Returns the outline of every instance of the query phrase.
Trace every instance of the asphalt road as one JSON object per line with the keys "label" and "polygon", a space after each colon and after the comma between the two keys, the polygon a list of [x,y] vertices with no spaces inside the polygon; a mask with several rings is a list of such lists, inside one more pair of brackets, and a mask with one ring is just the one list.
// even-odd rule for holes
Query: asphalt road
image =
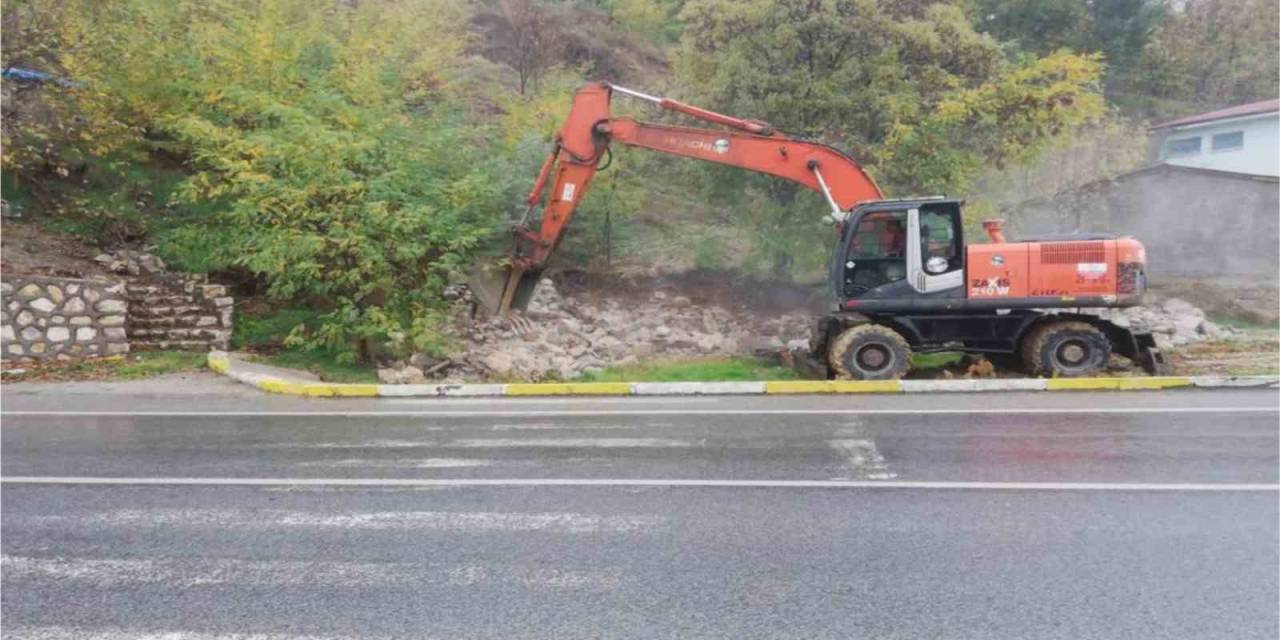
{"label": "asphalt road", "polygon": [[85,387],[74,395],[9,385],[4,391],[0,533],[0,611],[4,638],[196,639],[449,638],[1277,638],[1280,395],[1273,391],[994,394],[775,398],[334,401],[166,392],[129,396]]}

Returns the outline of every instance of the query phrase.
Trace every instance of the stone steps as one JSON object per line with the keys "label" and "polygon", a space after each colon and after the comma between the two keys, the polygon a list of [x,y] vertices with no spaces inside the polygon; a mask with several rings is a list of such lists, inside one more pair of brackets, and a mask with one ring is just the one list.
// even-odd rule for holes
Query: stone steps
{"label": "stone steps", "polygon": [[227,335],[225,330],[197,328],[165,328],[159,329],[137,328],[129,328],[126,334],[131,338],[138,338],[195,339],[202,339],[214,341],[220,340]]}
{"label": "stone steps", "polygon": [[200,302],[191,296],[183,295],[174,295],[152,295],[141,297],[135,297],[131,296],[128,300],[131,307],[136,310],[144,310],[157,307],[169,307],[187,305],[196,305]]}
{"label": "stone steps", "polygon": [[130,317],[129,326],[133,328],[192,328],[217,327],[219,323],[218,315],[208,314],[189,314],[191,315],[157,317],[137,316]]}
{"label": "stone steps", "polygon": [[175,350],[192,351],[209,351],[213,346],[208,341],[198,340],[149,340],[131,340],[129,343],[133,351]]}
{"label": "stone steps", "polygon": [[131,315],[136,318],[157,318],[178,317],[189,315],[198,314],[206,309],[203,306],[194,304],[183,304],[174,306],[151,306],[131,305],[129,310]]}

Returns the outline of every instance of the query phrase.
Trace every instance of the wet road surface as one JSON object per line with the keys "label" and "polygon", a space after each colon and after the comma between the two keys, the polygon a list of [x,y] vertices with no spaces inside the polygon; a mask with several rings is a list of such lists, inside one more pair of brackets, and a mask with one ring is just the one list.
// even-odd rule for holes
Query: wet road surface
{"label": "wet road surface", "polygon": [[434,402],[301,401],[225,406],[225,398],[134,400],[88,394],[53,407],[38,395],[4,397],[0,610],[5,638],[691,638],[1129,638],[1275,638],[1278,634],[1277,395],[1273,390],[1123,394],[979,394],[921,398],[903,397]]}

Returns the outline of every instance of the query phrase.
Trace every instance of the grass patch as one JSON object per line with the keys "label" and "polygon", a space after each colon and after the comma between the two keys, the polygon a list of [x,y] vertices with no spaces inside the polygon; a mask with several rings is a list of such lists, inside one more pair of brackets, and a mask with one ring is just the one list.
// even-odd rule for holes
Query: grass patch
{"label": "grass patch", "polygon": [[81,361],[43,363],[14,367],[24,369],[23,373],[5,377],[12,380],[65,381],[77,380],[140,379],[170,373],[199,370],[205,367],[207,354],[202,352],[176,351],[147,351]]}
{"label": "grass patch", "polygon": [[912,369],[917,370],[940,369],[954,365],[958,363],[965,355],[960,352],[913,353],[911,355]]}
{"label": "grass patch", "polygon": [[309,308],[285,308],[263,313],[238,315],[233,329],[232,345],[236,349],[259,347],[278,347],[295,327],[299,325],[313,326],[322,312]]}
{"label": "grass patch", "polygon": [[273,366],[303,370],[316,374],[322,381],[341,383],[378,383],[376,372],[371,365],[350,364],[338,362],[335,356],[323,351],[306,351],[290,350],[268,355],[254,355],[252,361]]}
{"label": "grass patch", "polygon": [[742,357],[712,358],[688,361],[658,361],[610,367],[601,372],[585,374],[578,379],[585,382],[703,382],[726,381],[789,380],[799,378],[796,371],[758,359]]}

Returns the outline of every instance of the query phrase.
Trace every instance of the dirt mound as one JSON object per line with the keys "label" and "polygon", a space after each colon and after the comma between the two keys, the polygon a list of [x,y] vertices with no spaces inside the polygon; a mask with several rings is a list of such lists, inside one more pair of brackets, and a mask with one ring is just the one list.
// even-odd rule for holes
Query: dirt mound
{"label": "dirt mound", "polygon": [[81,278],[111,274],[104,266],[93,259],[101,251],[73,235],[46,230],[30,222],[6,221],[0,224],[0,271],[8,275],[18,274]]}

